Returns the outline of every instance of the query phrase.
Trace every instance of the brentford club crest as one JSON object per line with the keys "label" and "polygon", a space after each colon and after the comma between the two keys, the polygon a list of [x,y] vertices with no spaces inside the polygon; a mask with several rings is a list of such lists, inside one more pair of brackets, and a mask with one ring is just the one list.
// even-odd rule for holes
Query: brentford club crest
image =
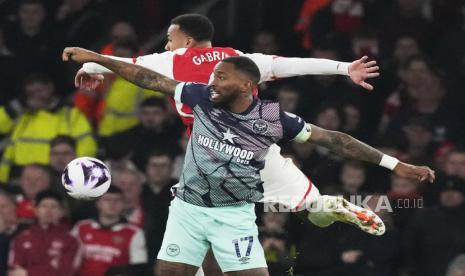
{"label": "brentford club crest", "polygon": [[268,128],[268,126],[267,122],[261,119],[259,119],[254,122],[252,128],[253,126],[253,131],[258,134],[262,134],[266,132]]}

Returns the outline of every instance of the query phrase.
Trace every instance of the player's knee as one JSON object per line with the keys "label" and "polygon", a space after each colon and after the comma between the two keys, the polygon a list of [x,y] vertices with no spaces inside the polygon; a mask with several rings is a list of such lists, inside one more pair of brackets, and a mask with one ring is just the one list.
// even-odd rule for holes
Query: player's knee
{"label": "player's knee", "polygon": [[155,267],[155,276],[193,276],[197,273],[198,267],[193,266],[185,264],[165,261],[161,260],[157,260],[157,263]]}

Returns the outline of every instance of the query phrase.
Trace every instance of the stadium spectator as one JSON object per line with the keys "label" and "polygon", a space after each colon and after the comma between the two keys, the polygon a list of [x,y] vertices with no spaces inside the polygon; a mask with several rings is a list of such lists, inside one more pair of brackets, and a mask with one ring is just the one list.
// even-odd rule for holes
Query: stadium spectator
{"label": "stadium spectator", "polygon": [[22,222],[30,224],[35,220],[36,216],[34,209],[35,203],[35,199],[40,192],[47,190],[51,188],[51,178],[50,169],[43,165],[36,164],[32,164],[24,167],[20,176],[19,180],[19,184],[20,190],[17,196],[17,205],[16,212],[18,219]]}
{"label": "stadium spectator", "polygon": [[403,129],[406,139],[405,160],[412,163],[417,164],[424,164],[431,165],[434,151],[433,142],[432,140],[433,136],[433,130],[430,122],[426,118],[420,117],[414,117],[408,120]]}
{"label": "stadium spectator", "polygon": [[144,179],[142,174],[136,170],[132,169],[126,169],[121,171],[117,179],[115,179],[114,184],[122,190],[124,202],[124,207],[123,214],[125,218],[128,222],[137,226],[143,229],[145,215],[142,206],[141,199],[142,187]]}
{"label": "stadium spectator", "polygon": [[400,131],[409,118],[419,116],[424,117],[431,125],[433,133],[432,139],[434,143],[441,143],[447,141],[456,128],[457,121],[453,119],[460,113],[457,103],[452,102],[446,97],[447,91],[442,78],[437,69],[422,57],[411,57],[404,66],[401,77],[402,82],[399,88],[389,97],[385,106],[384,114],[380,126],[381,132],[393,136]]}
{"label": "stadium spectator", "polygon": [[[336,104],[342,102],[355,101],[360,97],[354,92],[354,88],[348,83],[346,79],[331,75],[316,75],[314,76],[304,76],[299,78],[300,90],[304,91],[301,95],[301,101],[305,102],[305,110],[302,110],[304,118],[313,118],[316,114],[323,104]],[[337,48],[338,42],[333,38],[329,38],[324,40],[319,39],[320,43],[313,49],[311,56],[313,58],[332,59],[336,59],[336,60],[342,56],[341,51]]]}
{"label": "stadium spectator", "polygon": [[56,136],[61,134],[70,136],[77,140],[77,153],[81,156],[94,156],[97,150],[97,146],[95,141],[92,136],[92,130],[85,116],[75,108],[65,105],[55,93],[55,89],[53,81],[45,75],[31,75],[24,81],[24,100],[22,106],[23,111],[18,113],[13,111],[9,106],[3,108],[0,117],[0,121],[3,125],[1,128],[3,134],[9,134],[11,142],[4,151],[0,168],[0,182],[7,183],[11,175],[17,175],[15,169],[18,167],[33,163],[49,164],[50,140]]}
{"label": "stadium spectator", "polygon": [[30,225],[20,223],[16,214],[16,203],[12,195],[3,190],[0,190],[0,276],[6,276],[7,271],[8,253],[9,249],[10,241],[22,231]]}
{"label": "stadium spectator", "polygon": [[[138,38],[134,28],[131,23],[123,21],[119,21],[115,22],[111,28],[109,35],[109,43],[104,46],[100,52],[106,55],[115,55],[114,45],[121,43],[130,43],[133,45],[138,45]],[[140,55],[140,53],[132,53],[135,54]],[[115,54],[119,57],[120,55]]]}
{"label": "stadium spectator", "polygon": [[65,192],[61,185],[61,178],[62,174],[68,163],[77,157],[76,148],[76,140],[70,136],[62,135],[58,135],[50,141],[50,165],[52,176],[52,189],[53,189],[62,194]]}
{"label": "stadium spectator", "polygon": [[341,37],[341,41],[347,43],[347,38],[352,34],[361,26],[363,17],[365,13],[364,5],[362,1],[352,0],[333,0],[330,4],[319,10],[314,16],[310,32],[312,41],[316,44],[329,33],[338,33]]}
{"label": "stadium spectator", "polygon": [[450,150],[446,155],[444,166],[444,173],[450,176],[456,176],[461,178],[465,181],[465,149],[461,148],[457,148]]}
{"label": "stadium spectator", "polygon": [[340,191],[346,199],[350,199],[351,196],[363,195],[362,187],[364,186],[366,179],[366,174],[365,167],[362,163],[354,161],[347,161],[342,164],[340,175],[340,182],[341,184]]}
{"label": "stadium spectator", "polygon": [[254,40],[252,47],[252,52],[259,53],[261,53],[269,55],[275,55],[279,54],[280,47],[277,40],[276,35],[271,32],[267,31],[261,31],[256,34]]}
{"label": "stadium spectator", "polygon": [[381,44],[387,53],[390,53],[389,49],[394,49],[394,44],[398,37],[405,36],[405,35],[414,36],[419,41],[420,45],[425,45],[430,46],[432,41],[431,39],[435,35],[429,30],[434,30],[423,13],[423,6],[426,2],[414,0],[397,0],[395,4],[392,7],[390,11],[385,11],[384,21],[380,26],[380,33],[382,33]]}
{"label": "stadium spectator", "polygon": [[347,133],[363,141],[369,138],[369,132],[364,124],[364,120],[365,116],[364,117],[362,113],[362,109],[359,104],[348,102],[349,103],[344,103],[342,107],[342,111],[344,116],[344,120],[343,124],[341,128],[343,132]]}
{"label": "stadium spectator", "polygon": [[[138,87],[120,77],[115,77],[113,81],[109,83],[104,96],[103,105],[100,116],[98,126],[98,134],[102,137],[108,137],[114,134],[130,129],[138,124],[138,109],[141,103],[146,99],[152,97],[161,97],[161,94],[159,93]],[[129,41],[114,43],[113,47],[114,55],[121,57],[131,58],[137,55],[137,44]]]}
{"label": "stadium spectator", "polygon": [[390,276],[395,274],[398,270],[399,254],[399,237],[398,232],[393,224],[388,202],[383,202],[383,197],[376,195],[371,195],[365,203],[381,217],[386,226],[386,233],[382,236],[378,238],[372,237],[356,231],[347,225],[343,225],[340,233],[336,238],[339,244],[340,256],[341,264],[338,266],[340,275],[356,276],[361,275]]}
{"label": "stadium spectator", "polygon": [[299,92],[295,89],[291,87],[281,87],[277,92],[277,100],[280,104],[282,108],[284,111],[296,114],[298,110],[299,106],[300,97]]}
{"label": "stadium spectator", "polygon": [[94,219],[86,220],[77,223],[73,230],[73,235],[77,237],[83,248],[84,254],[78,275],[87,276],[87,275],[104,276],[111,267],[118,266],[125,266],[135,273],[141,274],[145,268],[144,266],[147,261],[147,256],[146,245],[143,231],[137,227],[124,221],[123,214],[124,204],[122,190],[112,185],[107,192],[96,201],[98,212],[98,217]]}
{"label": "stadium spectator", "polygon": [[55,25],[58,33],[63,39],[66,44],[80,45],[84,47],[93,47],[102,38],[104,24],[101,11],[97,9],[97,2],[90,0],[64,0],[59,7],[55,16]]}
{"label": "stadium spectator", "polygon": [[440,205],[436,207],[421,209],[414,215],[407,228],[404,237],[404,242],[407,268],[410,274],[408,275],[419,275],[423,276],[436,275],[444,275],[448,265],[456,256],[463,252],[463,248],[465,248],[465,237],[463,234],[465,231],[465,181],[455,177],[450,177],[439,181],[436,185],[440,185],[441,189],[440,196]]}
{"label": "stadium spectator", "polygon": [[262,225],[259,229],[259,235],[260,241],[265,252],[265,258],[266,258],[270,275],[284,275],[291,269],[296,253],[295,246],[290,243],[286,234],[286,227],[289,213],[265,212],[262,217]]}
{"label": "stadium spectator", "polygon": [[38,222],[17,236],[12,243],[9,264],[10,268],[8,276],[17,276],[21,275],[32,276],[36,275],[39,276],[47,275],[51,276],[74,275],[78,268],[80,258],[78,241],[69,232],[69,227],[64,225],[60,225],[60,220],[64,214],[62,199],[60,195],[52,191],[42,191],[37,196],[35,200],[35,211]]}
{"label": "stadium spectator", "polygon": [[13,52],[21,66],[22,71],[27,73],[41,71],[44,67],[54,72],[54,76],[61,75],[59,71],[59,61],[55,58],[59,53],[58,42],[51,31],[46,28],[45,20],[46,18],[46,9],[42,0],[23,0],[19,2],[17,13],[18,22],[5,27],[5,42],[8,48]]}
{"label": "stadium spectator", "polygon": [[145,173],[147,178],[143,188],[142,197],[143,208],[147,213],[147,221],[145,229],[147,234],[147,246],[149,253],[149,263],[151,267],[156,260],[156,256],[161,246],[168,216],[168,212],[170,203],[173,198],[172,194],[170,190],[173,185],[177,183],[177,180],[172,178],[173,162],[172,156],[165,152],[160,151],[156,152],[153,152],[148,156]]}
{"label": "stadium spectator", "polygon": [[178,137],[179,135],[175,128],[167,123],[167,107],[164,99],[150,97],[141,102],[139,109],[139,124],[125,131],[114,134],[106,139],[102,139],[102,146],[107,147],[115,143],[115,141],[121,141],[131,154],[131,159],[139,170],[144,170],[147,157],[150,152],[158,148],[163,148],[175,154],[178,148],[176,141],[173,137]]}
{"label": "stadium spectator", "polygon": [[418,208],[424,207],[422,205],[418,207],[418,204],[422,203],[422,196],[421,192],[417,189],[418,184],[411,180],[402,178],[401,178],[393,174],[391,176],[391,184],[390,190],[386,193],[389,199],[394,212],[393,215],[394,222],[397,228],[402,232],[408,223],[410,221],[414,211]]}

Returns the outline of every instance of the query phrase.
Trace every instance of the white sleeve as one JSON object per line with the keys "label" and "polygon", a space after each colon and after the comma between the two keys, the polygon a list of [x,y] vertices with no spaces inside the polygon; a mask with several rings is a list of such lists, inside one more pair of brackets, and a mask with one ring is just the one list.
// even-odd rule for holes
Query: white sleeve
{"label": "white sleeve", "polygon": [[335,61],[327,59],[303,58],[291,58],[260,54],[255,53],[253,54],[243,54],[237,50],[238,54],[251,58],[257,65],[260,71],[261,77],[260,82],[273,80],[277,78],[284,78],[305,75],[338,74],[336,75],[348,75],[348,68],[350,63]]}
{"label": "white sleeve", "polygon": [[[134,59],[132,58],[124,58],[112,56],[105,56],[110,58],[128,63],[139,65],[146,68],[154,71],[168,77],[173,78],[173,61],[174,53],[167,51],[162,53],[155,53],[150,55],[140,56]],[[95,63],[89,62],[91,63],[86,63],[81,67],[84,71],[91,74],[104,73],[112,73],[112,71],[101,65]]]}
{"label": "white sleeve", "polygon": [[129,263],[132,264],[139,264],[146,263],[148,259],[145,238],[142,230],[138,229],[132,238],[131,243],[130,241],[129,256]]}
{"label": "white sleeve", "polygon": [[[84,63],[81,69],[85,72],[89,74],[104,74],[113,73],[112,71],[101,65],[93,62],[86,62],[88,63]],[[105,56],[116,60],[122,61],[128,63],[132,63],[132,59],[130,58],[124,58],[112,56]]]}

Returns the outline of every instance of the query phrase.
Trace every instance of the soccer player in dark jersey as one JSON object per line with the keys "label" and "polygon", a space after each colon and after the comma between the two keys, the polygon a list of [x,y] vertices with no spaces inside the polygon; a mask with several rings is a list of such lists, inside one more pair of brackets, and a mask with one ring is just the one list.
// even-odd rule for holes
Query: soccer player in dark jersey
{"label": "soccer player in dark jersey", "polygon": [[[174,18],[167,32],[166,52],[150,54],[132,59],[128,58],[110,57],[115,59],[143,66],[178,81],[208,83],[215,65],[223,59],[229,56],[245,56],[251,58],[259,68],[260,74],[260,82],[301,75],[336,74],[349,77],[352,82],[369,90],[374,88],[365,80],[379,76],[378,69],[375,61],[367,61],[365,57],[350,63],[326,59],[306,58],[290,58],[257,53],[245,54],[232,48],[224,47],[213,47],[211,42],[214,32],[213,25],[207,17],[197,14],[185,14]],[[264,193],[261,202],[270,203],[278,203],[290,209],[297,210],[302,210],[314,201],[317,190],[299,168],[289,159],[281,156],[279,146],[273,143],[267,153],[265,167],[261,172]],[[76,75],[75,85],[84,88],[94,88],[103,77],[102,73],[112,73],[112,71],[96,63],[85,63]],[[190,107],[186,104],[176,102],[170,97],[173,106],[190,133],[193,123],[194,116]]]}
{"label": "soccer player in dark jersey", "polygon": [[[95,62],[104,66],[128,80],[144,88],[159,91],[171,96],[178,102],[189,105],[193,111],[194,123],[186,154],[186,160],[180,180],[180,186],[175,198],[172,202],[163,244],[158,256],[159,275],[194,275],[201,264],[210,245],[223,272],[230,275],[268,275],[263,250],[259,243],[253,203],[264,197],[260,172],[266,164],[265,159],[269,146],[282,139],[317,143],[344,157],[366,161],[390,168],[400,176],[423,180],[434,181],[434,171],[426,167],[419,167],[401,162],[341,132],[329,131],[304,122],[300,117],[282,111],[279,104],[261,100],[252,96],[260,78],[259,69],[253,61],[246,57],[231,57],[224,59],[215,66],[213,79],[210,85],[178,82],[143,67],[112,59],[81,48],[66,48],[63,53],[63,60],[73,60],[79,62]],[[314,204],[323,207],[311,210],[320,224],[340,221],[352,224],[367,232],[377,235],[384,234],[384,225],[376,214],[337,197],[316,195]]]}

